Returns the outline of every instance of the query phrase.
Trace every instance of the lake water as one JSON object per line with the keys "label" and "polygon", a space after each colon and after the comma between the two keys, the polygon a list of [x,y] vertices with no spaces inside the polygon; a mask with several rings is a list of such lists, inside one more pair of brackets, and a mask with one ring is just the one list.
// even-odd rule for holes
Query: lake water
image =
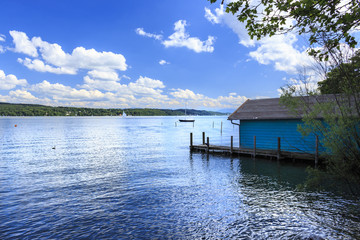
{"label": "lake water", "polygon": [[[222,157],[189,152],[189,133],[194,132],[194,143],[200,143],[202,138],[201,132],[206,132],[211,144],[229,144],[231,135],[235,136],[235,144],[237,144],[238,129],[230,124],[225,117],[196,117],[195,126],[190,123],[176,123],[177,117],[131,117],[127,118],[111,117],[1,117],[0,125],[0,239],[196,239],[360,239],[360,200],[329,193],[298,192],[295,185],[302,183],[306,176],[304,166],[259,159]],[[223,121],[223,134],[219,132]]]}

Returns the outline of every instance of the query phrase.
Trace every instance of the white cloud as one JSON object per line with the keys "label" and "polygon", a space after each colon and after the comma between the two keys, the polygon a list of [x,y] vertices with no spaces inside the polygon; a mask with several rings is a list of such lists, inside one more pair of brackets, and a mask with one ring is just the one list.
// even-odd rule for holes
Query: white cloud
{"label": "white cloud", "polygon": [[[5,40],[6,36],[2,34],[0,34],[0,42],[5,42]],[[1,45],[0,46],[0,53],[4,53],[5,51],[4,47]]]}
{"label": "white cloud", "polygon": [[28,55],[32,57],[38,57],[38,53],[36,48],[32,42],[30,41],[28,37],[25,33],[16,31],[14,30],[15,31],[10,31],[10,35],[12,36],[15,47],[16,48],[12,49],[14,52],[23,53]]}
{"label": "white cloud", "polygon": [[235,15],[225,12],[222,4],[220,7],[215,9],[214,13],[209,9],[205,7],[205,16],[212,24],[224,24],[230,28],[239,37],[239,43],[247,47],[256,47],[256,50],[250,52],[249,54],[251,58],[262,64],[268,65],[269,64],[273,64],[275,69],[279,71],[283,71],[292,74],[297,73],[299,69],[311,67],[314,63],[312,58],[308,56],[306,50],[301,51],[294,47],[297,42],[297,38],[294,33],[290,33],[282,35],[277,35],[270,37],[266,37],[258,41],[251,40],[245,28],[245,24],[238,21]]}
{"label": "white cloud", "polygon": [[83,88],[91,90],[103,90],[111,92],[120,92],[125,93],[128,95],[131,93],[127,92],[127,86],[125,85],[123,85],[116,81],[112,81],[99,79],[94,79],[89,76],[85,76],[84,79],[84,84],[79,86],[81,88]]}
{"label": "white cloud", "polygon": [[10,97],[16,99],[21,102],[27,102],[25,103],[32,102],[33,102],[38,99],[29,92],[24,90],[19,90],[19,89],[15,91],[10,91],[9,94]]}
{"label": "white cloud", "polygon": [[[183,107],[185,100],[189,107],[198,108],[235,108],[247,99],[239,96],[235,93],[231,93],[227,96],[220,96],[216,98],[211,98],[202,94],[196,93],[188,89],[173,89],[168,93],[164,93],[166,87],[163,82],[159,80],[141,76],[136,81],[125,84],[120,84],[120,79],[115,78],[115,76],[106,72],[101,72],[91,71],[84,78],[84,83],[75,87],[71,87],[60,83],[51,83],[45,80],[39,83],[30,85],[23,79],[18,79],[13,75],[6,76],[4,72],[0,70],[0,85],[3,90],[10,90],[18,86],[22,86],[22,89],[9,91],[7,95],[0,95],[0,101],[11,102],[32,103],[59,106],[99,107],[113,107],[123,108],[127,107],[172,108],[176,108]],[[128,78],[125,75],[120,78]]]}
{"label": "white cloud", "polygon": [[77,87],[92,90],[103,90],[114,93],[120,96],[128,98],[142,97],[164,98],[165,95],[162,94],[162,88],[166,88],[162,81],[140,76],[135,82],[130,82],[128,85],[124,84],[120,84],[119,82],[100,79],[94,79],[88,76],[84,76],[84,84]]}
{"label": "white cloud", "polygon": [[253,46],[255,45],[255,41],[250,38],[245,27],[244,23],[239,22],[236,16],[237,15],[230,14],[225,12],[223,5],[219,6],[221,7],[215,9],[215,13],[212,12],[209,8],[205,8],[205,18],[214,24],[224,24],[230,28],[238,37],[239,39],[239,43],[247,47]]}
{"label": "white cloud", "polygon": [[198,38],[194,37],[190,37],[188,33],[185,30],[185,26],[187,25],[185,20],[179,20],[174,24],[174,28],[175,32],[171,35],[169,36],[167,40],[162,41],[162,44],[166,47],[185,47],[198,53],[203,52],[213,52],[214,50],[213,44],[215,39],[213,36],[208,36],[208,38],[206,41],[202,41]]}
{"label": "white cloud", "polygon": [[179,98],[185,100],[198,100],[204,98],[204,95],[198,94],[196,94],[192,91],[188,89],[182,90],[184,89],[174,89],[176,90],[170,93],[170,94],[176,98]]}
{"label": "white cloud", "polygon": [[93,71],[89,71],[88,74],[89,75],[93,78],[95,78],[105,80],[114,81],[118,81],[120,80],[117,73],[112,71],[107,71],[91,70]]}
{"label": "white cloud", "polygon": [[136,82],[137,85],[145,87],[154,88],[165,88],[165,86],[162,81],[140,76],[138,80]]}
{"label": "white cloud", "polygon": [[101,100],[107,97],[105,96],[107,95],[111,95],[111,93],[104,94],[98,90],[93,90],[77,89],[58,83],[52,84],[45,80],[42,82],[31,86],[30,90],[44,95],[52,98],[56,100],[66,101],[79,100],[77,101],[86,100],[90,100],[92,101],[97,100]]}
{"label": "white cloud", "polygon": [[[294,95],[302,96],[307,95],[308,95],[309,92],[318,92],[318,83],[319,79],[311,77],[307,77],[306,79],[298,79],[290,78],[287,82],[288,85],[295,89]],[[279,95],[283,94],[283,90],[280,88],[277,90]],[[287,88],[286,86],[285,89]]]}
{"label": "white cloud", "polygon": [[185,90],[181,89],[175,89],[169,94],[171,95],[177,99],[179,99],[179,102],[183,102],[185,101],[188,105],[190,107],[196,107],[219,108],[235,108],[239,106],[244,102],[248,99],[247,98],[243,96],[237,96],[236,94],[232,93],[231,93],[227,96],[220,96],[216,98],[211,98],[206,96],[202,94],[197,94],[192,91],[188,89]]}
{"label": "white cloud", "polygon": [[135,95],[142,96],[150,96],[160,98],[158,97],[163,97],[162,92],[163,91],[158,88],[165,88],[165,86],[162,81],[140,76],[139,79],[138,79],[134,82],[129,83],[128,86],[129,90]]}
{"label": "white cloud", "polygon": [[0,90],[9,90],[14,88],[17,86],[25,86],[27,85],[27,81],[24,79],[16,79],[18,78],[14,75],[13,74],[5,75],[4,71],[0,70]]}
{"label": "white cloud", "polygon": [[[113,72],[117,70],[123,71],[127,70],[126,58],[122,55],[111,52],[99,52],[94,49],[86,49],[82,47],[77,47],[70,53],[66,53],[63,51],[61,46],[55,43],[53,44],[44,41],[39,37],[32,37],[31,42],[25,33],[16,31],[10,31],[15,47],[12,51],[23,53],[35,58],[33,59],[26,58],[19,61],[29,68],[38,71],[55,73],[60,74],[75,74],[80,69],[95,70],[105,72]],[[38,53],[39,49],[40,56]]]}
{"label": "white cloud", "polygon": [[163,36],[159,34],[154,34],[145,32],[143,28],[138,28],[134,31],[139,35],[144,36],[151,38],[153,38],[157,40],[161,40]]}
{"label": "white cloud", "polygon": [[293,45],[297,42],[297,37],[293,33],[289,33],[284,35],[278,35],[271,37],[264,38],[264,39],[259,41],[260,46],[256,50],[249,53],[251,57],[261,64],[274,64],[275,70],[283,71],[292,74],[298,73],[299,69],[312,67],[314,64],[313,58],[309,56],[306,50],[300,51],[296,49]]}
{"label": "white cloud", "polygon": [[160,60],[159,63],[161,65],[170,64],[170,62],[168,62],[165,60]]}
{"label": "white cloud", "polygon": [[50,65],[46,64],[42,61],[38,59],[30,60],[32,59],[26,58],[24,59],[18,58],[18,62],[22,64],[28,68],[28,69],[33,70],[40,72],[48,72],[56,74],[72,74],[72,75],[76,74],[76,69],[72,68],[62,67],[53,67]]}

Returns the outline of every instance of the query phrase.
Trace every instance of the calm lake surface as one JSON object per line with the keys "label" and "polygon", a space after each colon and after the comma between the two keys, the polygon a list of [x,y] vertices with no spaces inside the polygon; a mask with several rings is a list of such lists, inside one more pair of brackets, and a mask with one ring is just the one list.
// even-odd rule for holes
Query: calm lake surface
{"label": "calm lake surface", "polygon": [[[222,239],[360,239],[360,200],[330,193],[301,192],[296,190],[296,185],[302,183],[306,177],[305,166],[260,159],[222,157],[189,152],[189,133],[194,132],[194,144],[202,142],[201,131],[206,132],[211,144],[230,144],[231,134],[237,142],[238,131],[223,117],[196,117],[195,126],[190,123],[176,123],[178,117],[131,117],[127,118],[111,117],[0,117],[0,239]],[[221,121],[223,122],[223,134],[219,134]]]}

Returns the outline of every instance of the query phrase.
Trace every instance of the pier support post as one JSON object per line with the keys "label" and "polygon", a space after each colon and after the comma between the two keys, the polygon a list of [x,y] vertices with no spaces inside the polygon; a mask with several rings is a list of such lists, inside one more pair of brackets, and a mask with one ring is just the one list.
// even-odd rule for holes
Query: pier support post
{"label": "pier support post", "polygon": [[231,140],[230,153],[232,156],[233,152],[233,136],[231,136]]}
{"label": "pier support post", "polygon": [[319,140],[317,135],[316,135],[315,150],[315,167],[319,166],[318,165],[318,157],[319,153],[318,150]]}
{"label": "pier support post", "polygon": [[254,136],[254,142],[253,155],[254,159],[256,156],[256,136]]}
{"label": "pier support post", "polygon": [[207,153],[209,153],[209,137],[207,137]]}
{"label": "pier support post", "polygon": [[205,145],[205,132],[202,132],[202,141],[203,143],[201,144]]}
{"label": "pier support post", "polygon": [[194,149],[193,148],[193,134],[191,131],[190,136],[190,150]]}
{"label": "pier support post", "polygon": [[280,137],[278,137],[278,141],[277,156],[277,160],[280,160],[281,152],[281,141]]}

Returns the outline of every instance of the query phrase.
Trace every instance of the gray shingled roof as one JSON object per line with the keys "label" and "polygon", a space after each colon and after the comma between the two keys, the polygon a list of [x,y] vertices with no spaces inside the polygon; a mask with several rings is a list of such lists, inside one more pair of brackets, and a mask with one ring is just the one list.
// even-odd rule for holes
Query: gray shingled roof
{"label": "gray shingled roof", "polygon": [[[302,112],[297,115],[295,115],[289,111],[286,107],[279,103],[280,98],[271,98],[267,99],[262,99],[248,100],[241,105],[237,110],[228,117],[228,120],[252,120],[257,119],[261,120],[282,119],[300,119],[304,116]],[[318,96],[312,96],[302,97],[301,101],[303,101],[310,110],[314,104],[320,102],[324,102],[335,101],[335,98],[339,99],[342,97],[338,95],[322,95]],[[318,117],[321,118],[321,116]]]}
{"label": "gray shingled roof", "polygon": [[295,119],[300,118],[293,115],[283,106],[279,102],[280,98],[272,98],[270,99],[264,99],[248,100],[241,105],[237,110],[228,117],[228,120],[236,120],[269,119]]}

